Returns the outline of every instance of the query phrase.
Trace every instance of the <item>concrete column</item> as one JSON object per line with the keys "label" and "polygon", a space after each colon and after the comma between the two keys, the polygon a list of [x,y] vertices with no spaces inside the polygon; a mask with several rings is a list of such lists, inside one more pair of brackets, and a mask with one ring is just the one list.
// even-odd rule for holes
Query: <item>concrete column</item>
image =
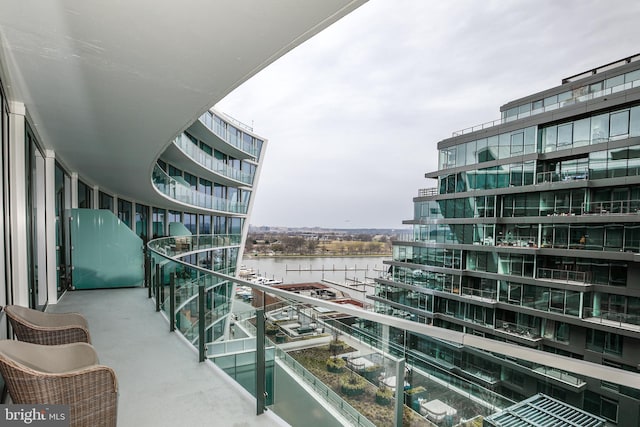
{"label": "concrete column", "polygon": [[46,211],[45,215],[46,227],[46,255],[47,287],[47,292],[50,304],[55,304],[58,302],[57,281],[57,260],[56,227],[56,218],[55,199],[56,195],[55,182],[55,155],[54,151],[46,150],[44,159],[45,165],[45,201]]}
{"label": "concrete column", "polygon": [[71,178],[71,208],[74,209],[78,208],[78,176],[77,172],[73,172],[70,174]]}
{"label": "concrete column", "polygon": [[11,303],[29,307],[29,276],[27,259],[29,255],[28,246],[27,219],[29,214],[27,207],[26,158],[27,157],[25,139],[26,134],[25,117],[26,110],[24,104],[13,102],[10,107],[9,124],[10,131],[9,136],[10,151],[9,156],[9,173],[11,185],[10,194],[10,209],[11,215],[10,224],[11,246],[11,272],[13,296]]}
{"label": "concrete column", "polygon": [[99,186],[95,185],[94,187],[93,185],[93,209],[99,209],[99,190],[100,192]]}

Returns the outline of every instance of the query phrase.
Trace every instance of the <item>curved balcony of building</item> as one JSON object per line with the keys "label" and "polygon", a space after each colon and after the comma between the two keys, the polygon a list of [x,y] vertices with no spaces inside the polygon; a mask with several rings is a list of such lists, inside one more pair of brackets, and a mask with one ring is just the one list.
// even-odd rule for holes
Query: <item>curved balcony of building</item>
{"label": "curved balcony of building", "polygon": [[[199,147],[197,143],[190,139],[188,135],[182,132],[173,142],[162,155],[162,159],[184,170],[193,169],[195,163],[197,166],[199,176],[224,185],[237,187],[242,186],[252,186],[255,175],[255,167],[253,168],[254,173],[250,173],[231,166],[226,162],[216,158]],[[243,163],[248,162],[244,159]]]}
{"label": "curved balcony of building", "polygon": [[188,129],[190,134],[213,148],[226,153],[236,158],[243,160],[257,160],[260,156],[264,142],[264,139],[237,125],[231,124],[229,119],[222,119],[222,114],[206,111]]}
{"label": "curved balcony of building", "polygon": [[188,206],[205,209],[216,212],[221,212],[227,214],[247,215],[248,203],[239,202],[213,196],[213,195],[193,190],[189,184],[180,177],[174,177],[170,176],[156,164],[154,167],[151,179],[154,187],[159,194],[172,201],[180,203]]}

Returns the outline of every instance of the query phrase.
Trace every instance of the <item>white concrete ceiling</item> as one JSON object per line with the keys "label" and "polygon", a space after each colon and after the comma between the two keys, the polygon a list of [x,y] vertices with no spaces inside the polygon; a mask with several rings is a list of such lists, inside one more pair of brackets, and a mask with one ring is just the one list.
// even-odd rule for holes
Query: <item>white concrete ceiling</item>
{"label": "white concrete ceiling", "polygon": [[167,202],[152,190],[150,176],[155,160],[175,136],[240,84],[282,55],[362,4],[365,0],[96,0],[1,0],[0,5],[1,57],[9,99],[25,104],[45,148],[53,149],[63,164],[90,184],[97,184],[116,195],[160,206],[167,206]]}

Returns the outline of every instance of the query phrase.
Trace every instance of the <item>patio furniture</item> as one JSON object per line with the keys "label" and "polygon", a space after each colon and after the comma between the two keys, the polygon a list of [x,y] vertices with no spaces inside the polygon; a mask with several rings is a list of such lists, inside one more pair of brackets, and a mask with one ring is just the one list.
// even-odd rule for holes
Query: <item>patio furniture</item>
{"label": "patio furniture", "polygon": [[78,342],[82,342],[91,343],[90,336],[86,319],[81,314],[75,313],[47,313],[25,307],[13,305],[10,305],[3,308],[10,322],[18,340],[35,344],[50,345],[57,345]]}
{"label": "patio furniture", "polygon": [[99,364],[95,349],[88,343],[77,343],[54,346],[47,346],[11,340],[2,340],[0,344],[0,370],[14,404],[53,404],[70,405],[70,426],[75,427],[116,426],[117,418],[117,379],[114,371],[110,368]]}

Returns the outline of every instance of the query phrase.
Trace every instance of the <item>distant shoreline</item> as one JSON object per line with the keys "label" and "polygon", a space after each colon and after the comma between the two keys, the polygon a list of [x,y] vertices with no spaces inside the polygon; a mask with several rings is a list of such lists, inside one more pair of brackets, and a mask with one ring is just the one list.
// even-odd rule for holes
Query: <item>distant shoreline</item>
{"label": "distant shoreline", "polygon": [[381,254],[326,254],[302,255],[267,255],[245,254],[243,255],[243,259],[268,258],[334,258],[369,258],[390,257],[393,255],[390,253],[383,253]]}

